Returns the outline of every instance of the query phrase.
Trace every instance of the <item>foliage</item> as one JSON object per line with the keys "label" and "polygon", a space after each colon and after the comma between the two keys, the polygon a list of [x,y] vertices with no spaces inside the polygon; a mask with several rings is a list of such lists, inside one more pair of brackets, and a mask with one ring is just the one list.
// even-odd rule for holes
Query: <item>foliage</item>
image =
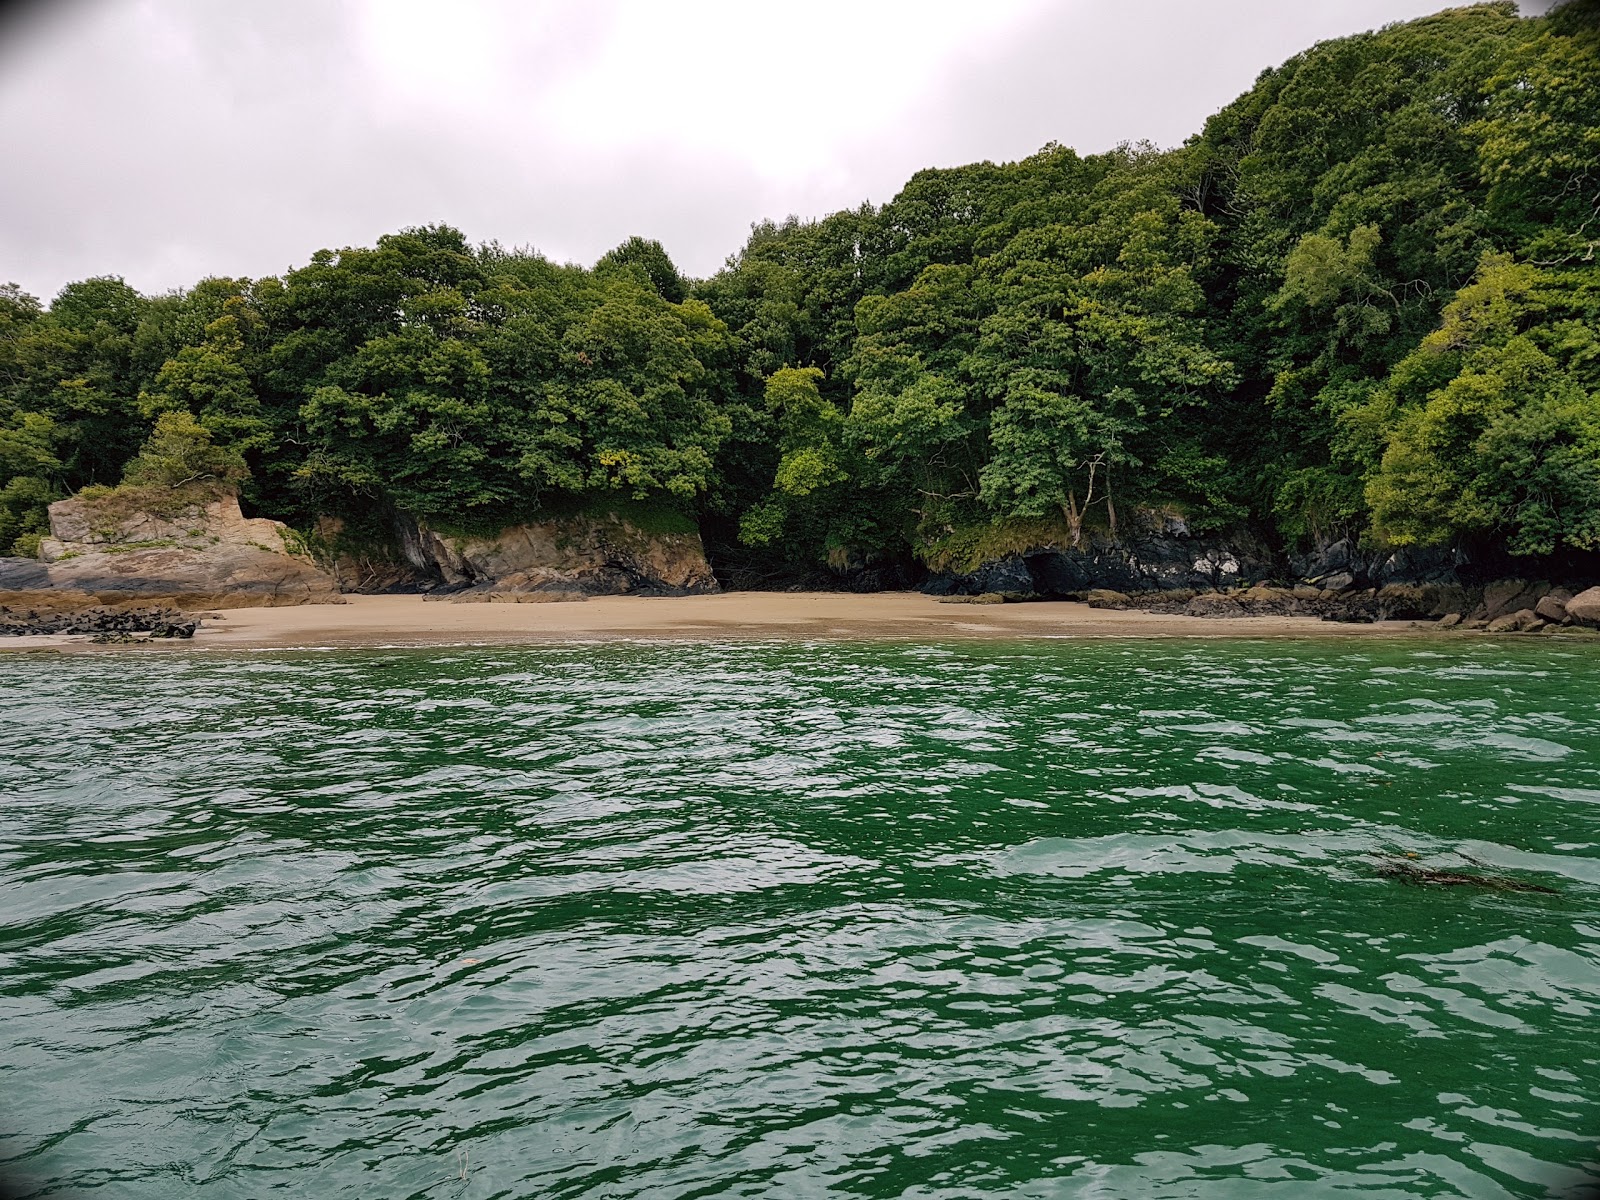
{"label": "foliage", "polygon": [[136,487],[164,487],[175,490],[199,483],[221,489],[234,487],[248,475],[248,469],[241,454],[232,447],[214,444],[210,430],[185,411],[167,411],[158,417],[150,436],[124,472],[124,483]]}
{"label": "foliage", "polygon": [[[1600,287],[1585,273],[1540,268],[1502,256],[1489,256],[1474,281],[1445,309],[1441,323],[1396,369],[1368,407],[1383,430],[1382,455],[1366,486],[1377,532],[1394,544],[1445,542],[1463,534],[1487,535],[1519,554],[1549,554],[1561,549],[1600,550]],[[1369,414],[1352,413],[1352,425]]]}

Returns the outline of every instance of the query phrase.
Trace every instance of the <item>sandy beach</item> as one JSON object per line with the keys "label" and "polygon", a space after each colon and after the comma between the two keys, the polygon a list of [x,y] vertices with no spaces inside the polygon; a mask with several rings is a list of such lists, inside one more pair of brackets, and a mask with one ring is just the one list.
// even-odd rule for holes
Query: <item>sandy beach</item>
{"label": "sandy beach", "polygon": [[[949,604],[915,592],[870,594],[738,592],[717,595],[669,598],[599,597],[582,602],[467,603],[413,596],[349,596],[343,604],[229,609],[208,615],[193,641],[153,642],[150,647],[168,650],[503,644],[625,639],[941,640],[1085,637],[1258,637],[1317,638],[1409,634],[1431,629],[1431,623],[1402,621],[1373,624],[1343,624],[1298,617],[1251,617],[1223,620],[1091,608],[1083,603]],[[0,638],[0,649],[79,649],[115,653],[126,646],[95,646],[81,635]]]}

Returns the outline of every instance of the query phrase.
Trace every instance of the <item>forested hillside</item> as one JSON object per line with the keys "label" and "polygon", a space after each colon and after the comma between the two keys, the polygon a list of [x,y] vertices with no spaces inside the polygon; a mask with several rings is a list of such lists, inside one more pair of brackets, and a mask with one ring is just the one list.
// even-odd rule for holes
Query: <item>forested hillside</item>
{"label": "forested hillside", "polygon": [[1530,20],[1508,2],[1484,4],[1320,45],[1269,71],[1180,149],[1129,146],[1091,157],[1052,144],[1024,162],[919,172],[888,205],[762,225],[713,278],[686,281],[659,245],[635,237],[586,270],[428,226],[379,238],[377,247],[322,251],[280,279],[207,279],[185,292],[146,298],[113,277],[70,284],[46,307],[12,287],[0,292],[0,553],[31,553],[49,502],[96,483],[239,479],[247,506],[306,528],[321,514],[376,533],[400,510],[444,528],[490,529],[529,515],[627,497],[697,517],[716,561],[753,579],[832,564],[940,559],[986,546],[1113,535],[1139,512],[1166,511],[1198,531],[1247,527],[1287,548],[1352,533],[1390,546],[1476,541],[1531,555],[1600,548],[1600,1],[1581,0]]}

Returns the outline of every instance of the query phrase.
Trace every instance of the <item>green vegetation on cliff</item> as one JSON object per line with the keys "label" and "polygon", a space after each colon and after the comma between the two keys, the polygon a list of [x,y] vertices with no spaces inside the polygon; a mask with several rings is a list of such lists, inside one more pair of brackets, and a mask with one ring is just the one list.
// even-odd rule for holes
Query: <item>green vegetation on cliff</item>
{"label": "green vegetation on cliff", "polygon": [[1070,542],[1089,525],[1114,531],[1134,506],[1174,509],[1196,530],[1249,524],[1290,544],[1351,532],[1396,545],[1480,538],[1525,554],[1600,547],[1600,3],[1576,0],[1541,18],[1520,18],[1511,2],[1483,4],[1317,46],[1270,71],[1180,149],[1128,146],[1090,157],[1053,144],[1023,162],[920,171],[888,205],[754,226],[748,243],[710,280],[684,280],[660,245],[634,237],[586,270],[494,245],[474,247],[450,227],[409,228],[369,247],[320,252],[281,279],[207,279],[185,292],[146,298],[110,277],[69,284],[47,308],[13,288],[0,289],[0,551],[30,547],[49,501],[90,484],[152,481],[173,439],[198,437],[259,510],[304,526],[320,514],[360,521],[395,508],[446,526],[481,527],[532,511],[624,502],[695,514],[716,550],[757,569],[881,558],[960,558],[1019,529],[1050,528]]}

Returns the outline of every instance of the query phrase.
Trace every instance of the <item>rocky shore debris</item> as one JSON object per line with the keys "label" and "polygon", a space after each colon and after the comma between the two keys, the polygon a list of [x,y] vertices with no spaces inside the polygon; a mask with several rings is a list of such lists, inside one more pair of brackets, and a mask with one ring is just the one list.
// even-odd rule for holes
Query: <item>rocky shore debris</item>
{"label": "rocky shore debris", "polygon": [[1126,593],[1105,589],[1090,590],[1079,597],[1095,608],[1134,609],[1155,613],[1225,619],[1253,616],[1303,616],[1344,623],[1370,623],[1393,620],[1432,621],[1440,629],[1512,633],[1553,632],[1559,629],[1594,629],[1600,626],[1600,586],[1575,595],[1570,590],[1545,583],[1514,579],[1496,581],[1477,589],[1456,584],[1396,583],[1375,588],[1336,590],[1303,582],[1291,587],[1261,584],[1229,591],[1176,590]]}
{"label": "rocky shore debris", "polygon": [[[1377,868],[1379,875],[1412,885],[1457,886],[1473,887],[1485,890],[1506,891],[1553,895],[1559,894],[1555,889],[1502,875],[1484,875],[1427,866],[1420,863],[1414,857],[1373,852],[1381,860]],[[1477,866],[1484,865],[1462,855],[1465,860]]]}
{"label": "rocky shore debris", "polygon": [[1411,619],[1427,615],[1433,601],[1413,594],[1421,590],[1401,584],[1349,594],[1307,585],[1284,587],[1259,584],[1231,591],[1197,592],[1185,589],[1131,594],[1099,589],[1088,592],[1083,598],[1093,608],[1132,609],[1164,614],[1223,619],[1262,616],[1303,616],[1348,623],[1371,623],[1382,620]]}
{"label": "rocky shore debris", "polygon": [[96,643],[127,642],[155,639],[188,639],[193,637],[201,622],[198,617],[168,607],[137,607],[133,608],[93,607],[64,612],[0,606],[0,636],[18,636],[64,634],[89,634]]}
{"label": "rocky shore debris", "polygon": [[1349,537],[1319,546],[1307,553],[1283,555],[1242,530],[1218,537],[1192,535],[1181,520],[1154,510],[1136,510],[1120,541],[1091,535],[1082,546],[1064,546],[1046,536],[1031,547],[935,569],[918,589],[949,603],[1037,600],[1072,600],[1103,609],[1124,609],[1217,619],[1290,615],[1358,625],[1386,621],[1428,621],[1442,628],[1500,634],[1600,630],[1599,555],[1525,560],[1482,548],[1452,547],[1367,548]]}

